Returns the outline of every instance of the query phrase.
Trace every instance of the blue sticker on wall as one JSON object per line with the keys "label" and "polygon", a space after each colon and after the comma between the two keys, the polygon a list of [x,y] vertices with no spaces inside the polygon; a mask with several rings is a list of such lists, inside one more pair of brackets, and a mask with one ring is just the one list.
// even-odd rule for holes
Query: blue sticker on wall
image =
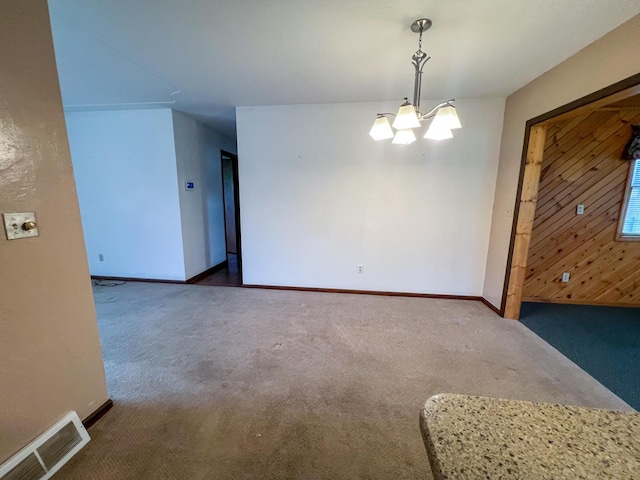
{"label": "blue sticker on wall", "polygon": [[185,189],[188,190],[193,190],[195,189],[195,185],[193,181],[186,181],[185,184]]}

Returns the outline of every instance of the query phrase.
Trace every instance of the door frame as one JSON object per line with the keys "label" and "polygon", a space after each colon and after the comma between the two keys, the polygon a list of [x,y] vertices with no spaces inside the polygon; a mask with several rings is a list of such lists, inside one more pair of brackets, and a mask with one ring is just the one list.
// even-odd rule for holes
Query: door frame
{"label": "door frame", "polygon": [[639,73],[581,98],[526,121],[523,147],[514,211],[500,311],[500,315],[506,318],[518,320],[522,301],[522,290],[524,283],[530,242],[537,199],[547,126],[551,124],[581,115],[640,93],[640,73]]}
{"label": "door frame", "polygon": [[225,202],[224,177],[224,168],[223,163],[225,159],[231,160],[234,191],[234,210],[236,229],[236,239],[237,259],[240,278],[240,285],[244,285],[243,279],[242,256],[241,229],[241,224],[239,185],[239,178],[238,157],[237,155],[221,149],[220,152],[220,163],[222,187],[222,195],[225,236],[225,255],[228,255],[227,246],[227,218]]}

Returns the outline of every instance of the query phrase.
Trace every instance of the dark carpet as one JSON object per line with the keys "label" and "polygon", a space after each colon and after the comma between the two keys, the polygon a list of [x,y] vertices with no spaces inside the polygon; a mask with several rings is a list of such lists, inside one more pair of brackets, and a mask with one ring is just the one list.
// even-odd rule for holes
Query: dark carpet
{"label": "dark carpet", "polygon": [[532,303],[522,303],[521,322],[565,355],[634,408],[640,411],[640,309],[634,308]]}

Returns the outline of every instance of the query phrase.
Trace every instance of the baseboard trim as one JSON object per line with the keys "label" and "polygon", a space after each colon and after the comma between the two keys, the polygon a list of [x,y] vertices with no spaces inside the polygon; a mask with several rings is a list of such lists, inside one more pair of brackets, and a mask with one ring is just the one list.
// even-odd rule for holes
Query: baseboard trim
{"label": "baseboard trim", "polygon": [[163,283],[172,284],[192,284],[197,282],[203,278],[220,270],[228,266],[227,260],[226,260],[186,280],[177,280],[157,279],[130,277],[108,276],[103,276],[91,275],[91,279],[100,280],[107,280],[133,282]]}
{"label": "baseboard trim", "polygon": [[492,304],[486,299],[484,297],[480,297],[481,302],[486,306],[496,313],[497,315],[502,316],[503,316],[503,312],[497,307]]}
{"label": "baseboard trim", "polygon": [[228,267],[228,261],[224,259],[224,261],[186,280],[186,284],[191,284],[196,283],[204,278],[221,270]]}
{"label": "baseboard trim", "polygon": [[159,283],[174,284],[186,284],[186,281],[174,280],[156,279],[129,277],[105,276],[97,276],[91,275],[91,279],[98,280],[110,280],[114,281],[137,282]]}
{"label": "baseboard trim", "polygon": [[451,295],[443,294],[432,294],[420,293],[398,292],[378,291],[362,290],[340,289],[305,287],[282,286],[270,285],[243,284],[242,287],[249,288],[279,290],[302,291],[310,292],[329,293],[353,294],[386,296],[409,297],[420,298],[443,299],[481,301],[483,297],[477,296]]}
{"label": "baseboard trim", "polygon": [[597,306],[615,307],[636,308],[640,308],[640,304],[621,303],[609,302],[585,301],[581,300],[561,299],[544,299],[532,297],[523,297],[522,302],[538,303],[561,304],[574,305]]}
{"label": "baseboard trim", "polygon": [[[474,296],[439,294],[379,291],[323,288],[249,284],[236,285],[236,287],[279,290],[301,291],[325,293],[360,294],[365,295],[388,296],[421,298],[442,299],[477,301],[481,302],[499,316],[503,316],[503,312],[492,304],[482,296]],[[228,262],[226,260],[185,281],[181,281],[154,279],[146,279],[126,277],[96,276],[91,276],[92,279],[104,280],[125,281],[159,283],[182,284],[193,284],[210,275],[228,266]],[[580,303],[578,302],[559,302],[546,300],[532,299],[523,299],[523,301],[527,301],[543,303]],[[619,306],[640,307],[640,305],[633,305],[607,304],[601,303],[596,305],[609,306]]]}
{"label": "baseboard trim", "polygon": [[113,406],[113,400],[109,399],[99,407],[83,420],[84,427],[88,429],[92,426],[106,414]]}

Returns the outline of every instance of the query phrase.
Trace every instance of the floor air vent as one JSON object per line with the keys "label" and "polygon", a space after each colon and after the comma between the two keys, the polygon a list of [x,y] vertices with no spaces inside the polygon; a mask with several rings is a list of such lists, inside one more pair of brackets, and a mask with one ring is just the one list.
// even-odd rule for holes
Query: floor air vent
{"label": "floor air vent", "polygon": [[90,438],[76,412],[71,412],[59,421],[34,441],[0,467],[0,480],[45,480],[50,478],[83,447],[89,442]]}

